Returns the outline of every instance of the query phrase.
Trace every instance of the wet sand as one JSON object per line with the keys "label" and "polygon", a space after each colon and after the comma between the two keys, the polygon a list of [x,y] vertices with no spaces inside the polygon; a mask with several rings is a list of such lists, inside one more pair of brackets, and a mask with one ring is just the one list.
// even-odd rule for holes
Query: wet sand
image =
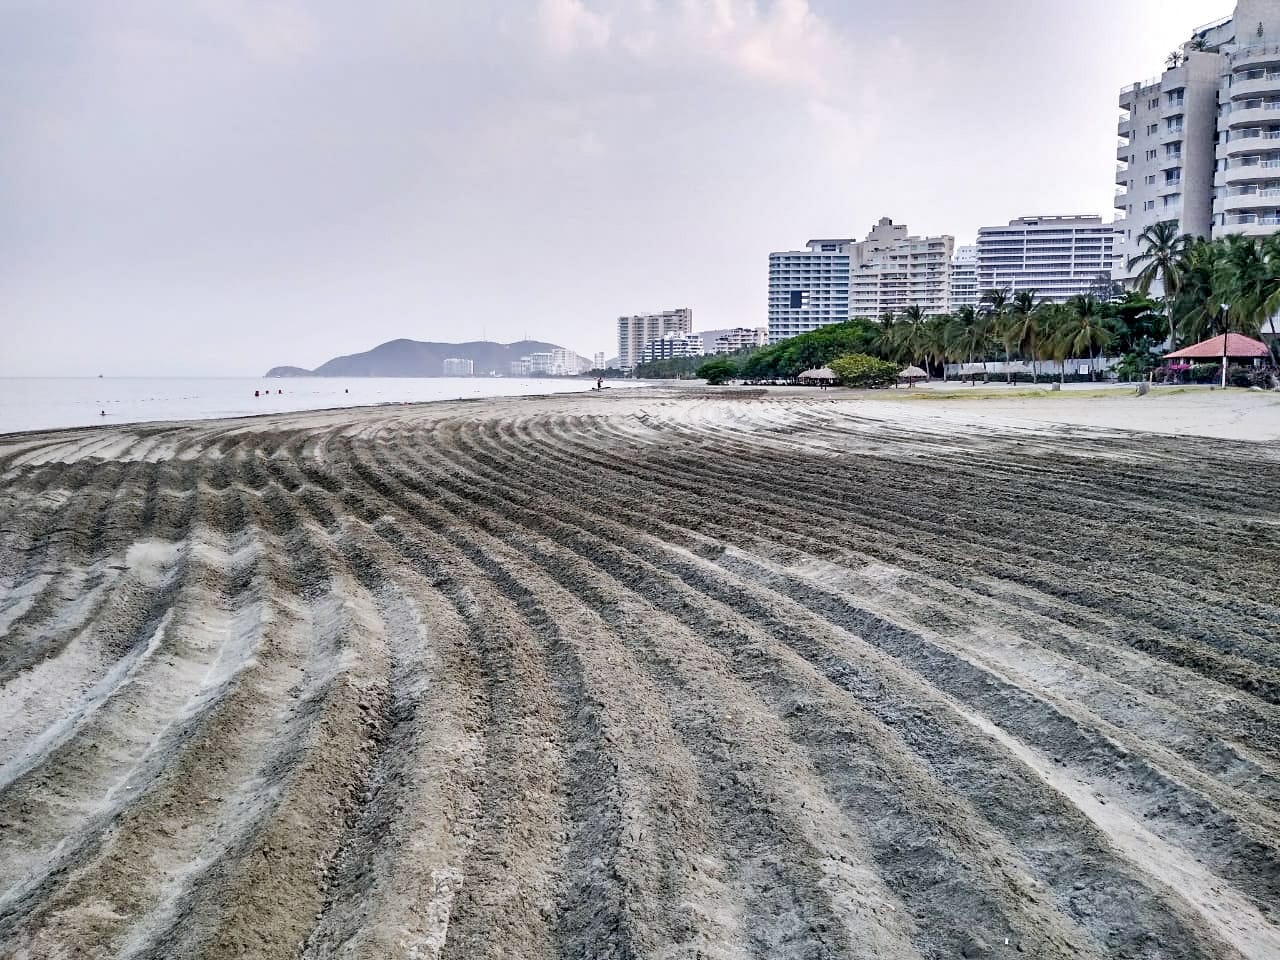
{"label": "wet sand", "polygon": [[1272,958],[1280,955],[1280,618],[1275,599],[1280,576],[1280,407],[1271,395],[1240,393],[944,399],[829,392],[657,390],[307,413],[250,419],[81,430],[0,437],[0,955],[19,957],[803,957]]}

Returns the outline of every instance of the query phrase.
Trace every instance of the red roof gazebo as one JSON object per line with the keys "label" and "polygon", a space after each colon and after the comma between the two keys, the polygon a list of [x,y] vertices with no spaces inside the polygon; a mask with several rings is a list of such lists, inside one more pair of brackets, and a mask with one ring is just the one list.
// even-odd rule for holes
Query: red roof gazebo
{"label": "red roof gazebo", "polygon": [[[1242,359],[1265,358],[1270,356],[1270,349],[1262,342],[1238,333],[1223,334],[1171,353],[1164,355],[1164,359],[1186,359],[1221,360],[1224,356],[1229,359]],[[1224,349],[1224,335],[1226,340]]]}

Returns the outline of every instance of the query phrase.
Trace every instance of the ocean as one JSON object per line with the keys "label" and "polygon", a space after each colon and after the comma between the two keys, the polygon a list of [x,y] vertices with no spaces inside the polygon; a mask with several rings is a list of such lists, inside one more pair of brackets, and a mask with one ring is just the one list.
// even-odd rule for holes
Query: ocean
{"label": "ocean", "polygon": [[595,383],[588,379],[444,378],[113,378],[0,378],[0,433],[105,424],[221,418],[257,414],[377,404],[588,391]]}

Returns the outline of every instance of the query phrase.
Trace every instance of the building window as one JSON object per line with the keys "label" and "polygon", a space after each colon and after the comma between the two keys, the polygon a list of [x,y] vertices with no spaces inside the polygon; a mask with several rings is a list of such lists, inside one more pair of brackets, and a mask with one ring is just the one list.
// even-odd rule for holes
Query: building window
{"label": "building window", "polygon": [[1148,124],[1146,131],[1148,135],[1153,135],[1158,132],[1159,127],[1158,123]]}
{"label": "building window", "polygon": [[1155,205],[1155,200],[1149,200],[1144,202],[1143,207],[1144,212],[1145,211],[1154,209]]}
{"label": "building window", "polygon": [[1157,155],[1157,151],[1154,149],[1149,149],[1146,154],[1146,160],[1152,160],[1156,159]]}
{"label": "building window", "polygon": [[1157,177],[1153,174],[1148,176],[1144,179],[1147,185],[1154,185]]}

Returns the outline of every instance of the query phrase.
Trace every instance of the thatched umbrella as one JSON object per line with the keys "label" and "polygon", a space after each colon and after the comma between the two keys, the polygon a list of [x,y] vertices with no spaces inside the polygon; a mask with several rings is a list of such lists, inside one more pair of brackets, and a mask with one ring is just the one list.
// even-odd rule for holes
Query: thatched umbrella
{"label": "thatched umbrella", "polygon": [[824,386],[838,384],[840,380],[839,376],[827,366],[804,371],[797,376],[797,380],[803,384]]}
{"label": "thatched umbrella", "polygon": [[922,369],[916,366],[912,365],[899,372],[898,379],[898,383],[914,383],[928,379],[928,374]]}

